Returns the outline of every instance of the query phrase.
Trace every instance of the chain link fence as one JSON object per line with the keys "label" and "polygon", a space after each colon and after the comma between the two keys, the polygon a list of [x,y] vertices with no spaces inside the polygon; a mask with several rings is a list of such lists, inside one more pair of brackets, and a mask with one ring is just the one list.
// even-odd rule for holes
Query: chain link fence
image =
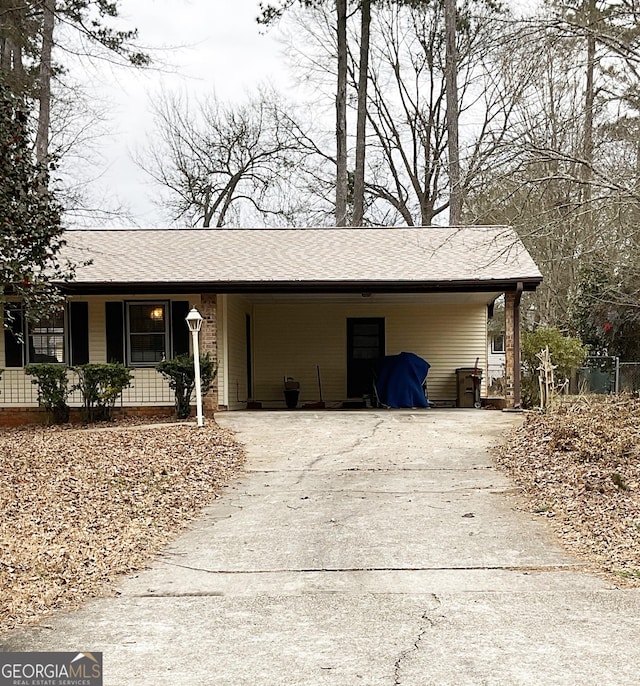
{"label": "chain link fence", "polygon": [[578,391],[590,393],[615,393],[624,392],[635,393],[640,392],[640,362],[620,362],[618,357],[610,357],[601,356],[597,357],[588,357],[584,366],[577,371],[577,381]]}
{"label": "chain link fence", "polygon": [[618,390],[624,392],[640,392],[640,362],[619,362],[619,373]]}

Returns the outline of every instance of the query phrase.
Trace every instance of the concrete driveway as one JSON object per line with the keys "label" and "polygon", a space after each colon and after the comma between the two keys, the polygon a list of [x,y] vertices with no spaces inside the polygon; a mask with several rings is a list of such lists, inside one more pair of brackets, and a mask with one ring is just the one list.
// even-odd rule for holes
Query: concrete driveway
{"label": "concrete driveway", "polygon": [[220,425],[235,430],[248,451],[247,473],[184,534],[160,556],[149,570],[123,582],[120,597],[94,600],[75,613],[60,614],[36,627],[15,632],[3,641],[2,650],[91,650],[104,652],[105,686],[153,686],[396,685],[637,684],[640,680],[640,593],[620,590],[589,574],[555,543],[543,520],[521,512],[519,496],[507,478],[493,468],[488,450],[517,419],[499,412],[438,410],[396,411],[230,413],[217,415]]}

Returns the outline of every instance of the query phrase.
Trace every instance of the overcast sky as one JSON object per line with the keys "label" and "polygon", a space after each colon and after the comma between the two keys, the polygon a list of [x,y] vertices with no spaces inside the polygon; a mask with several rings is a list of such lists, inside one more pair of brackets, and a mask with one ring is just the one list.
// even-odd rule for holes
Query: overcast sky
{"label": "overcast sky", "polygon": [[277,38],[277,29],[266,33],[254,21],[259,11],[259,0],[121,0],[121,14],[127,25],[138,29],[140,43],[156,57],[156,69],[140,71],[103,66],[90,68],[85,73],[94,90],[104,101],[111,134],[98,142],[102,158],[94,167],[96,172],[104,168],[101,178],[93,184],[96,197],[104,193],[129,208],[137,224],[144,226],[162,226],[161,212],[152,205],[153,188],[147,175],[136,167],[129,154],[143,144],[151,125],[150,102],[163,89],[180,91],[195,95],[214,91],[221,99],[240,99],[259,83],[269,81],[285,92],[289,81],[282,47]]}

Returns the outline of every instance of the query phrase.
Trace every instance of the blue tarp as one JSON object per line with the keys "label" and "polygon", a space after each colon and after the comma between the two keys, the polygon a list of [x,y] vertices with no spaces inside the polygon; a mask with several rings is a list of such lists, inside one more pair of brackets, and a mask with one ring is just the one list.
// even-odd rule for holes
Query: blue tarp
{"label": "blue tarp", "polygon": [[385,406],[396,408],[430,407],[423,388],[430,365],[424,359],[413,353],[403,352],[398,355],[384,357],[380,362],[377,370],[376,389],[379,401]]}

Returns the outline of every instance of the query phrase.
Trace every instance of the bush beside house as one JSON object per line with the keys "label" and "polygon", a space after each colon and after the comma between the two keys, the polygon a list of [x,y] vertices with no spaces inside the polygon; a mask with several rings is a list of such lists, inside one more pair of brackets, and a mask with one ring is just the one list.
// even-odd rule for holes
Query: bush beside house
{"label": "bush beside house", "polygon": [[[184,354],[169,360],[164,360],[157,365],[156,369],[168,382],[175,395],[175,410],[177,419],[184,419],[190,416],[191,410],[191,399],[196,383],[195,378],[194,357]],[[210,356],[206,354],[200,358],[201,392],[204,397],[209,391],[217,375],[217,368]]]}

